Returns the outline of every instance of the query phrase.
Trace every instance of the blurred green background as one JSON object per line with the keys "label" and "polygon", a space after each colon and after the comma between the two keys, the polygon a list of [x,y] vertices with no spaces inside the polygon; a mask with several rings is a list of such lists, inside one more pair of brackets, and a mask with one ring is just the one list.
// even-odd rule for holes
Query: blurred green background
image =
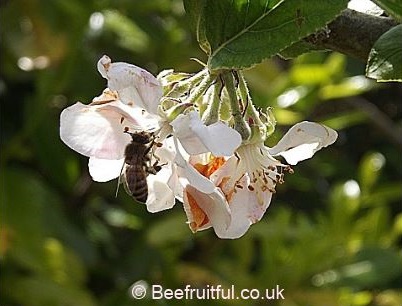
{"label": "blurred green background", "polygon": [[[129,288],[136,281],[143,280],[150,285],[161,284],[166,288],[203,287],[220,284],[229,287],[233,284],[238,288],[284,288],[285,301],[273,301],[269,305],[304,306],[361,305],[402,306],[402,211],[402,163],[401,84],[378,84],[364,77],[364,63],[334,52],[308,54],[291,61],[273,58],[246,72],[254,102],[261,106],[272,106],[279,125],[267,144],[274,145],[291,124],[303,120],[322,122],[339,131],[337,142],[294,168],[295,174],[285,176],[285,184],[279,186],[270,207],[261,222],[253,226],[243,238],[234,241],[217,239],[212,230],[192,234],[185,222],[185,215],[180,203],[167,212],[152,214],[121,191],[115,199],[116,181],[101,184],[92,182],[87,171],[87,159],[65,146],[59,139],[59,115],[62,109],[78,101],[88,103],[104,89],[106,83],[96,70],[97,60],[105,53],[115,61],[125,61],[145,68],[155,74],[164,69],[173,68],[177,71],[196,72],[202,68],[191,57],[206,61],[191,32],[180,0],[116,1],[13,0],[1,2],[0,94],[1,98],[1,153],[0,302],[2,306],[101,305],[199,305],[200,301],[150,300],[133,300]],[[263,305],[264,301],[218,300],[206,302],[218,305]]]}

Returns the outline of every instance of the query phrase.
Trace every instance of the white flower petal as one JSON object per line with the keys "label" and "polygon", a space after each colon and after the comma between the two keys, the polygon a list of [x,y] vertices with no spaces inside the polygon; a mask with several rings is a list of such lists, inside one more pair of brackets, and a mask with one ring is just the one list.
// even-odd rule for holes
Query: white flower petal
{"label": "white flower petal", "polygon": [[215,156],[229,156],[233,155],[234,151],[239,147],[242,141],[241,136],[237,131],[229,127],[222,122],[217,122],[208,126],[202,125],[194,125],[193,130],[194,132],[205,145],[209,151]]}
{"label": "white flower petal", "polygon": [[279,155],[280,155],[285,158],[286,161],[291,165],[295,165],[300,161],[308,159],[312,157],[317,150],[318,144],[319,143],[314,143],[310,144],[302,144],[296,147],[280,153]]}
{"label": "white flower petal", "polygon": [[172,138],[168,138],[163,141],[161,147],[157,147],[155,151],[155,157],[158,158],[159,164],[163,164],[170,163],[174,160],[176,154],[176,150],[174,144],[174,142]]}
{"label": "white flower petal", "polygon": [[154,156],[158,159],[158,164],[163,168],[155,175],[151,174],[147,177],[148,189],[148,197],[146,202],[147,208],[149,212],[156,212],[172,208],[175,203],[175,195],[179,193],[182,189],[179,183],[176,168],[173,163],[175,152],[174,144],[172,139],[166,139],[161,146],[156,148]]}
{"label": "white flower petal", "polygon": [[110,89],[118,92],[120,100],[129,105],[137,106],[145,109],[152,114],[157,114],[157,108],[163,93],[162,91],[162,87],[157,79],[149,72],[141,68],[131,64],[120,62],[112,63],[110,58],[105,55],[98,62],[98,69],[101,75],[108,80],[108,86]]}
{"label": "white flower petal", "polygon": [[228,182],[220,187],[224,193],[228,192],[233,189],[236,182],[242,176],[243,176],[246,169],[238,169],[239,164],[239,160],[236,156],[232,156],[227,160],[225,162],[221,167],[211,174],[210,179],[217,186],[221,184],[222,179],[226,178],[230,178],[231,185]]}
{"label": "white flower petal", "polygon": [[146,202],[147,210],[153,213],[172,208],[175,203],[175,196],[174,192],[169,185],[168,182],[172,176],[172,171],[168,167],[164,167],[155,175],[152,174],[147,177],[148,191],[148,197]]}
{"label": "white flower petal", "polygon": [[[247,217],[248,211],[248,207],[244,204],[248,202],[237,203],[236,207],[231,207],[231,215],[232,221],[227,229],[219,233],[219,237],[223,239],[235,239],[239,238],[245,234],[251,225],[253,223]],[[243,193],[244,197],[237,197],[241,200],[248,200],[247,193]]]}
{"label": "white flower petal", "polygon": [[101,159],[90,157],[88,164],[89,172],[93,180],[99,182],[106,182],[114,179],[120,176],[123,167],[124,161],[124,157],[123,159],[113,160],[105,159]]}
{"label": "white flower petal", "polygon": [[120,120],[121,125],[129,127],[130,129],[139,130],[153,131],[158,129],[159,125],[159,119],[157,115],[153,115],[149,113],[144,111],[140,108],[133,108],[124,104],[119,101],[115,101],[110,103],[109,103],[102,106],[102,110],[106,111],[110,111],[118,113],[121,115]]}
{"label": "white flower petal", "polygon": [[202,192],[208,194],[213,193],[215,189],[215,185],[207,178],[202,175],[195,169],[190,164],[186,163],[187,164],[183,167],[178,166],[178,171],[179,179],[181,183],[183,186],[190,185],[194,186],[195,187]]}
{"label": "white flower petal", "polygon": [[[205,177],[196,170],[183,156],[181,151],[183,149],[178,142],[176,138],[174,138],[176,153],[174,161],[177,166],[177,173],[179,177],[179,180],[182,186],[186,186],[189,184],[193,186],[202,192],[209,194],[215,191],[215,187],[214,183]],[[186,158],[191,158],[185,152]]]}
{"label": "white flower petal", "polygon": [[91,157],[91,156],[102,159],[120,159],[124,157],[124,149],[131,139],[130,135],[123,132],[124,130],[120,122],[122,115],[116,112],[108,110],[102,110],[102,107],[88,106],[78,102],[62,111],[60,119],[60,137],[64,143],[74,150],[86,156]]}
{"label": "white flower petal", "polygon": [[187,224],[189,224],[190,229],[194,232],[205,230],[212,226],[206,214],[198,205],[195,201],[192,195],[183,188],[183,200],[182,198],[183,208],[187,217]]}
{"label": "white flower petal", "polygon": [[314,153],[322,148],[334,143],[337,138],[337,132],[330,128],[320,124],[305,121],[294,125],[274,147],[268,150],[271,155],[280,155],[284,157],[289,164],[294,165],[301,161],[312,157]]}
{"label": "white flower petal", "polygon": [[174,120],[171,123],[173,128],[174,136],[177,137],[187,153],[192,154],[197,154],[204,153],[208,151],[204,144],[201,141],[194,133],[192,130],[192,118],[194,113],[198,117],[196,112],[192,112],[185,115],[181,114]]}
{"label": "white flower petal", "polygon": [[179,115],[171,124],[176,137],[178,138],[186,151],[192,155],[210,152],[215,156],[230,156],[241,143],[241,136],[238,132],[221,122],[218,122],[208,126],[203,123],[196,110],[185,115]]}

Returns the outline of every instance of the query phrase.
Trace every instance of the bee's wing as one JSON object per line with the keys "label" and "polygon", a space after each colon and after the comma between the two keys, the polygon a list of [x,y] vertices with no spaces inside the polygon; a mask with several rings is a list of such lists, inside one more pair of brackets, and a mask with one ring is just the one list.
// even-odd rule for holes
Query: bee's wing
{"label": "bee's wing", "polygon": [[127,194],[131,196],[131,192],[128,186],[128,184],[126,176],[126,167],[124,167],[123,172],[121,176],[124,188]]}
{"label": "bee's wing", "polygon": [[126,163],[123,163],[123,165],[121,169],[120,174],[118,178],[118,183],[116,189],[115,197],[117,197],[119,189],[120,184],[123,182],[124,184],[124,186],[127,192],[127,188],[125,184],[126,184],[125,173]]}
{"label": "bee's wing", "polygon": [[[126,174],[127,172],[127,168],[130,167],[126,164],[124,164],[122,170],[121,168],[121,173],[119,177],[119,184],[117,185],[116,196],[119,189],[120,184],[123,183],[124,190],[126,191],[129,196],[130,194],[131,196],[132,192],[128,186],[128,182]],[[134,176],[132,178],[131,176],[131,181],[134,180],[136,181],[138,177]],[[135,183],[134,184],[135,186]]]}

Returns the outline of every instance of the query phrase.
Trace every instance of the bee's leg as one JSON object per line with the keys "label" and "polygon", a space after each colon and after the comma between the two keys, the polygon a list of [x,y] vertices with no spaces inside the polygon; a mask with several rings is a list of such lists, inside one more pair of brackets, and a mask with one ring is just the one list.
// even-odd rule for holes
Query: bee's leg
{"label": "bee's leg", "polygon": [[[147,150],[146,149],[145,154],[148,154],[152,149],[154,152],[155,148],[156,147],[161,147],[162,145],[162,143],[156,141],[156,140],[158,137],[153,134],[150,136],[150,140]],[[153,156],[153,153],[152,154]]]}
{"label": "bee's leg", "polygon": [[[151,145],[150,144],[150,148],[146,151],[147,156],[151,156],[156,160],[155,165],[159,160],[160,162],[160,157],[157,155],[155,153],[156,148],[161,147],[162,147],[162,143],[161,143],[154,141],[153,141]],[[149,153],[151,149],[153,150],[151,151],[153,152]]]}
{"label": "bee's leg", "polygon": [[163,168],[161,167],[168,164],[166,163],[160,165],[158,164],[159,162],[157,159],[154,164],[151,166],[147,168],[147,172],[151,174],[156,174]]}

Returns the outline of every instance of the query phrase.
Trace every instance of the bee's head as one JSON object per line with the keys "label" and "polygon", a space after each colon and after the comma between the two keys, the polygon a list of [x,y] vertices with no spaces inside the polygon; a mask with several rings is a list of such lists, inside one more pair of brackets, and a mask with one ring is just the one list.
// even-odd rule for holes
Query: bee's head
{"label": "bee's head", "polygon": [[153,134],[154,133],[145,131],[135,132],[129,132],[128,129],[125,129],[124,132],[130,135],[132,139],[132,143],[133,142],[141,144],[146,144],[151,142],[153,135]]}

